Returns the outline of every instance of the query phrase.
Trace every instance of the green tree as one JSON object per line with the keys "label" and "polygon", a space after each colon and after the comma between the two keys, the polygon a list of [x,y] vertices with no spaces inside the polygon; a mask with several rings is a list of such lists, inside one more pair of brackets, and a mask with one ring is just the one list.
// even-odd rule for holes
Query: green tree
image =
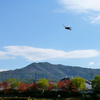
{"label": "green tree", "polygon": [[86,80],[80,77],[75,77],[71,79],[71,81],[73,84],[75,88],[75,89],[79,90],[83,90],[85,88],[85,84],[83,84],[87,81]]}
{"label": "green tree", "polygon": [[11,89],[16,89],[20,83],[19,81],[16,81],[16,79],[13,79],[9,78],[10,79],[7,79],[8,84],[9,83]]}
{"label": "green tree", "polygon": [[44,78],[42,79],[43,78],[39,79],[37,83],[40,89],[44,91],[45,89],[45,88],[49,87],[48,80]]}
{"label": "green tree", "polygon": [[94,91],[98,91],[98,90],[100,86],[100,75],[96,75],[92,81],[91,79],[92,87],[94,90]]}
{"label": "green tree", "polygon": [[53,86],[55,90],[57,87],[58,87],[56,82]]}

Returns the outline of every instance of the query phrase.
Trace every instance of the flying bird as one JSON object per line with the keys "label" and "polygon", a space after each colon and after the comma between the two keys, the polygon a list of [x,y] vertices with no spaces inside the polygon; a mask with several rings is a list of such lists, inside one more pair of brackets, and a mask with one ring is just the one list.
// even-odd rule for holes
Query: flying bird
{"label": "flying bird", "polygon": [[63,25],[65,28],[66,29],[72,30],[71,29],[71,27],[66,27],[63,23]]}

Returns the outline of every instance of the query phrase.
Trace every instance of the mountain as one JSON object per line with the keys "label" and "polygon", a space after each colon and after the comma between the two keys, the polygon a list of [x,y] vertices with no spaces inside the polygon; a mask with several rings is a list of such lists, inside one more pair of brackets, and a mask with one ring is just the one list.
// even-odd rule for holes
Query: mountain
{"label": "mountain", "polygon": [[42,62],[38,63],[33,63],[23,68],[19,69],[12,70],[0,72],[0,81],[3,81],[7,79],[8,78],[14,78],[29,79],[33,79],[37,78],[38,79],[42,78],[51,79],[61,79],[63,77],[72,77],[79,76],[86,79],[91,79],[91,76],[93,79],[93,76],[98,75],[100,75],[100,69],[96,69],[84,68],[76,66],[67,66],[59,64],[51,64],[47,62]]}

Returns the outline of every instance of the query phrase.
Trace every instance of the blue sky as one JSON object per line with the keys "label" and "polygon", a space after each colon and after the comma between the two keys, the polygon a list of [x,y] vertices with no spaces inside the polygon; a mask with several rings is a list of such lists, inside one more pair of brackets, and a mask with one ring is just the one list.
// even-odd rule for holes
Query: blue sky
{"label": "blue sky", "polygon": [[[53,64],[60,64],[74,66],[78,66],[86,68],[100,68],[100,1],[98,0],[65,0],[0,0],[0,71],[7,70],[12,70],[21,68],[26,66],[34,62],[49,62]],[[72,28],[72,30],[66,30],[63,25],[63,24]]]}

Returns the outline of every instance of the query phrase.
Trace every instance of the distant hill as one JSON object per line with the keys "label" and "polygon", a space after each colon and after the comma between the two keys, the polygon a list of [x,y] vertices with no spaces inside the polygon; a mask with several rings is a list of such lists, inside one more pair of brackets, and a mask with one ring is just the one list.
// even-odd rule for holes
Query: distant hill
{"label": "distant hill", "polygon": [[36,76],[38,80],[39,79],[41,78],[52,79],[59,79],[59,80],[63,77],[67,77],[65,76],[72,77],[79,76],[84,78],[87,79],[91,79],[91,70],[93,74],[93,76],[98,75],[100,75],[100,69],[96,69],[84,68],[76,66],[67,66],[59,64],[51,64],[47,62],[41,62],[39,63],[33,63],[23,68],[19,69],[12,70],[0,72],[0,81],[3,81],[7,79],[8,78],[15,78],[30,79],[35,79]]}

